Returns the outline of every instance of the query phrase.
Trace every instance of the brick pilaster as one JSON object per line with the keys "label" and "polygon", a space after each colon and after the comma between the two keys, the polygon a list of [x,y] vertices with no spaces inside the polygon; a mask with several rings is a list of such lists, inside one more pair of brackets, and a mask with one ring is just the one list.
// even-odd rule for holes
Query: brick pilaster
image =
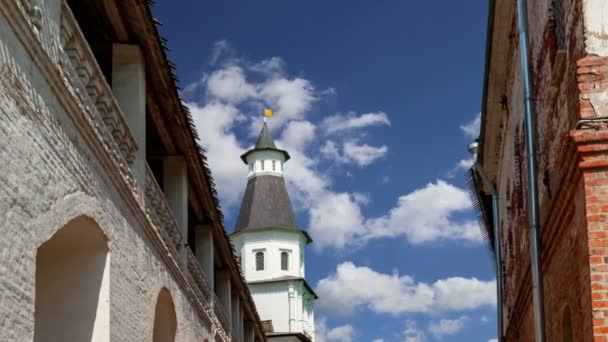
{"label": "brick pilaster", "polygon": [[[571,135],[576,145],[579,156],[579,168],[583,175],[585,194],[585,208],[589,262],[591,303],[593,312],[593,328],[594,342],[608,342],[608,122],[593,121],[579,130],[572,130]],[[596,119],[608,116],[608,58],[589,55],[577,61],[577,79],[579,91],[579,97],[580,119]]]}
{"label": "brick pilaster", "polygon": [[580,158],[579,165],[583,175],[585,194],[585,205],[588,245],[591,299],[593,314],[593,333],[596,341],[608,342],[608,129],[598,130],[587,130],[572,131],[571,135],[575,141]]}

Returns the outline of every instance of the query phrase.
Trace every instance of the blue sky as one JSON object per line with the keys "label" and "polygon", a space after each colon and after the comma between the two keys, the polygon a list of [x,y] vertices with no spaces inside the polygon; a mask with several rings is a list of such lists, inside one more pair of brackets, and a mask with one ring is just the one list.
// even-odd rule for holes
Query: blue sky
{"label": "blue sky", "polygon": [[307,252],[307,277],[320,296],[315,308],[318,342],[349,341],[488,341],[495,336],[494,276],[488,249],[481,240],[466,191],[466,167],[471,161],[465,147],[473,140],[481,102],[487,5],[484,1],[317,1],[194,1],[158,1],[152,11],[163,23],[161,33],[169,39],[170,57],[176,64],[183,92],[193,114],[219,190],[228,230],[232,230],[245,183],[246,168],[238,156],[253,144],[261,123],[261,108],[271,107],[278,113],[270,122],[274,137],[293,157],[286,165],[286,177],[300,226],[308,230],[315,241]]}

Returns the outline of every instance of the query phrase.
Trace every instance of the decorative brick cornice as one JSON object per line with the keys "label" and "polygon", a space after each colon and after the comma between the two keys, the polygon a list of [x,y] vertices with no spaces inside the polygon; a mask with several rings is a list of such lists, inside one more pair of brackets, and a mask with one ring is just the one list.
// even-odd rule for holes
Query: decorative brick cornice
{"label": "decorative brick cornice", "polygon": [[582,170],[596,169],[603,168],[608,168],[608,129],[595,130],[589,129],[584,130],[571,130],[570,135],[574,141],[580,157],[579,162],[579,168]]}

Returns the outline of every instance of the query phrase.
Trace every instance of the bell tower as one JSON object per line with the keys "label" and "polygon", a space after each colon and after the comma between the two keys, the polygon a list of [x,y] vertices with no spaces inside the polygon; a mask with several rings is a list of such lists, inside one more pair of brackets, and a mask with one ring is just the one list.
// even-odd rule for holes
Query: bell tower
{"label": "bell tower", "polygon": [[254,148],[243,154],[241,158],[248,167],[247,183],[235,229],[231,237],[241,261],[241,268],[254,300],[261,320],[265,321],[266,333],[269,340],[294,341],[314,341],[314,301],[317,297],[305,279],[305,264],[304,252],[306,245],[312,242],[308,233],[297,226],[284,178],[284,165],[290,158],[289,153],[276,147],[266,121],[265,121]]}

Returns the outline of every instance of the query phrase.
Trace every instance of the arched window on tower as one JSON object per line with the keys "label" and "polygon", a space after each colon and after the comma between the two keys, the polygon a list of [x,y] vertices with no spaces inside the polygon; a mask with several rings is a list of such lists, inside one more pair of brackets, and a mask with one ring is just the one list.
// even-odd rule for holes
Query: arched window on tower
{"label": "arched window on tower", "polygon": [[276,161],[273,160],[272,163],[272,170],[275,171],[276,171]]}
{"label": "arched window on tower", "polygon": [[265,162],[263,159],[261,162],[260,160],[261,166],[261,170],[264,171],[264,166]]}
{"label": "arched window on tower", "polygon": [[256,271],[260,271],[264,270],[265,262],[264,252],[263,251],[259,251],[255,253]]}
{"label": "arched window on tower", "polygon": [[282,252],[281,253],[281,270],[287,271],[289,268],[289,253],[285,251],[284,251]]}

